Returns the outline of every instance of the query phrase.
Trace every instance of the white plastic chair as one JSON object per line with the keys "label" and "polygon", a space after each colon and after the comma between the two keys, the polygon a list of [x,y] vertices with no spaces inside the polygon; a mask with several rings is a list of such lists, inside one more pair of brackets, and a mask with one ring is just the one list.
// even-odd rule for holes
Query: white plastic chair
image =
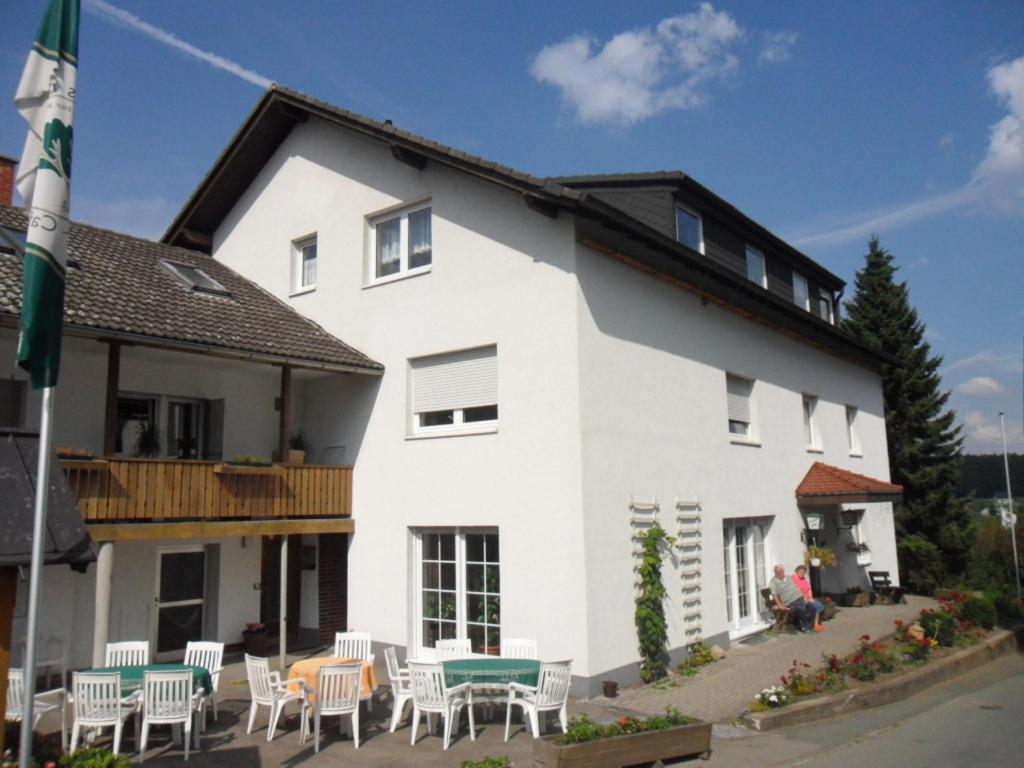
{"label": "white plastic chair", "polygon": [[[57,667],[61,679],[60,688],[66,688],[68,681],[67,677],[68,661],[68,645],[63,638],[55,636],[48,636],[38,641],[36,665],[38,671],[44,674],[46,685],[50,685],[51,667]],[[23,640],[21,644],[22,664],[27,656],[27,643]]]}
{"label": "white plastic chair", "polygon": [[203,715],[200,720],[201,725],[205,728],[207,705],[212,706],[214,721],[218,719],[216,696],[219,683],[219,675],[222,669],[224,644],[217,642],[199,642],[189,641],[186,645],[184,664],[200,666],[206,669],[210,675],[212,690],[205,692],[202,707]]}
{"label": "white plastic chair", "polygon": [[521,659],[539,659],[538,648],[536,640],[530,639],[508,639],[502,638],[500,645],[500,656],[504,658]]}
{"label": "white plastic chair", "polygon": [[468,708],[471,740],[475,741],[475,724],[472,705],[473,701],[472,685],[468,682],[449,688],[446,684],[442,665],[410,662],[410,682],[412,690],[413,711],[410,744],[415,744],[421,713],[426,713],[428,718],[428,731],[432,729],[432,715],[441,714],[444,719],[444,750],[448,749],[453,731],[458,732],[462,707]]}
{"label": "white plastic chair", "polygon": [[114,728],[113,752],[116,756],[119,752],[124,721],[135,714],[136,720],[136,733],[138,733],[138,694],[121,698],[121,673],[96,673],[74,672],[73,677],[73,699],[75,714],[72,729],[70,752],[76,751],[80,733],[82,727],[99,729],[110,725]]}
{"label": "white plastic chair", "polygon": [[351,658],[369,661],[373,661],[375,657],[371,652],[371,637],[369,633],[354,631],[350,632],[339,632],[335,634],[334,656],[340,658]]}
{"label": "white plastic chair", "polygon": [[445,640],[437,640],[435,644],[436,655],[438,661],[469,658],[472,656],[471,643],[469,639],[447,639]]}
{"label": "white plastic chair", "polygon": [[539,713],[558,710],[563,733],[567,731],[567,719],[566,706],[571,678],[571,660],[542,664],[537,687],[532,687],[513,682],[509,684],[508,703],[506,717],[505,742],[509,740],[512,706],[519,706],[523,710],[524,720],[528,717],[534,739],[539,736]]}
{"label": "white plastic chair", "polygon": [[390,647],[385,650],[385,656],[389,678],[392,690],[393,706],[393,711],[390,728],[390,733],[394,732],[407,704],[412,700],[412,693],[409,672],[401,670],[398,663],[395,647]]}
{"label": "white plastic chair", "polygon": [[[59,709],[61,714],[61,746],[64,751],[67,747],[66,700],[66,690],[62,688],[36,693],[34,698],[32,710],[32,727],[34,731],[42,716],[47,713]],[[23,670],[19,668],[9,668],[6,698],[5,720],[11,722],[22,722],[25,707],[24,694],[24,677]]]}
{"label": "white plastic chair", "polygon": [[[200,692],[193,692],[193,670],[176,670],[174,671],[148,671],[144,672],[143,693],[143,710],[142,723],[139,741],[139,758],[140,764],[145,758],[150,727],[154,725],[184,726],[184,759],[188,761],[190,740],[194,733],[195,749],[199,749],[199,722],[202,700]],[[193,720],[197,721],[194,731],[192,726]]]}
{"label": "white plastic chair", "polygon": [[[301,717],[300,744],[304,743],[308,735],[310,715],[314,718],[314,751],[319,754],[321,723],[321,717],[333,715],[350,715],[350,726],[355,749],[359,749],[359,707],[363,665],[360,661],[343,664],[322,666],[319,671],[318,686],[316,693],[305,699]],[[339,716],[339,731],[344,721]]]}
{"label": "white plastic chair", "polygon": [[141,666],[149,664],[149,643],[145,641],[125,641],[119,642],[107,643],[105,651],[105,661],[104,666],[108,667],[119,666]]}
{"label": "white plastic chair", "polygon": [[[286,703],[301,699],[307,688],[303,679],[299,678],[281,681],[278,671],[270,672],[267,658],[250,656],[246,653],[245,661],[250,690],[251,702],[247,734],[251,734],[258,707],[265,706],[270,707],[267,738],[268,742],[272,740],[280,714]],[[300,691],[291,691],[287,688],[291,684],[298,684]]]}

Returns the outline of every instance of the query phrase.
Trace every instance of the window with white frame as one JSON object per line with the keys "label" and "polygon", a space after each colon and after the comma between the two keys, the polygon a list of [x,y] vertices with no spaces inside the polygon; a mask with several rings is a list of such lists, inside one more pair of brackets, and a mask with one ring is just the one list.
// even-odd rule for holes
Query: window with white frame
{"label": "window with white frame", "polygon": [[500,605],[500,556],[498,531],[494,529],[455,529],[415,531],[415,539],[416,617],[415,630],[417,648],[434,648],[438,639],[469,639],[473,653],[499,653],[501,638]]}
{"label": "window with white frame", "polygon": [[847,404],[846,409],[846,417],[849,453],[852,455],[861,455],[861,446],[859,438],[857,426],[858,414],[858,408]]}
{"label": "window with white frame", "polygon": [[316,289],[317,279],[318,255],[318,244],[316,234],[293,242],[292,247],[292,292],[298,292]]}
{"label": "window with white frame", "polygon": [[819,291],[819,309],[820,315],[823,319],[831,324],[835,324],[835,320],[833,300],[831,294],[823,288]]}
{"label": "window with white frame", "polygon": [[704,245],[702,227],[702,220],[699,214],[681,205],[677,205],[676,212],[677,240],[681,243],[699,252],[704,254]]}
{"label": "window with white frame", "polygon": [[808,449],[816,449],[820,448],[819,434],[816,422],[816,411],[818,398],[812,395],[804,394],[802,399],[803,403],[803,415],[805,442]]}
{"label": "window with white frame", "polygon": [[486,429],[496,427],[498,416],[496,346],[490,346],[414,359],[410,361],[411,377],[411,425],[413,434],[426,434]]}
{"label": "window with white frame", "polygon": [[432,224],[430,203],[426,203],[370,219],[370,251],[371,263],[369,273],[371,282],[429,270],[432,263]]}
{"label": "window with white frame", "polygon": [[751,400],[751,396],[753,385],[752,381],[738,376],[727,374],[727,393],[728,425],[729,433],[735,437],[749,440],[753,438],[753,430]]}
{"label": "window with white frame", "polygon": [[748,279],[757,284],[763,288],[767,288],[767,278],[765,257],[763,253],[750,246],[746,246],[746,267]]}
{"label": "window with white frame", "polygon": [[806,310],[810,310],[808,288],[806,278],[798,273],[793,272],[792,282],[793,286],[793,300],[796,305]]}

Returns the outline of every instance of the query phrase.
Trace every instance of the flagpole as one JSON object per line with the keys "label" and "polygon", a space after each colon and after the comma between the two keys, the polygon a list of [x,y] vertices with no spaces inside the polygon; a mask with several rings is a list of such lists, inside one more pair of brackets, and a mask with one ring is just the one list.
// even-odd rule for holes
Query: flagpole
{"label": "flagpole", "polygon": [[1011,487],[1006,437],[1004,412],[999,412],[1002,436],[1007,492],[1007,497],[1009,509],[1010,534],[1011,538],[1018,601],[1022,595],[1020,572],[1016,539],[1016,517],[1014,513],[1014,508]]}
{"label": "flagpole", "polygon": [[24,663],[24,693],[19,756],[19,768],[29,768],[31,764],[33,720],[36,676],[36,662],[39,596],[46,534],[46,523],[52,438],[52,427],[55,387],[46,387],[42,391],[41,422],[35,491],[32,559],[30,569],[28,614],[27,620],[26,649]]}

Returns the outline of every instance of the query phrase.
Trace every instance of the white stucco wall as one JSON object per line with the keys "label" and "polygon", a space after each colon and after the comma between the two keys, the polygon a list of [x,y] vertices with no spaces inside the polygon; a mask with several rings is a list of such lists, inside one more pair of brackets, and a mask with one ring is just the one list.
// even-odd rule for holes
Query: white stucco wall
{"label": "white stucco wall", "polygon": [[[410,527],[497,526],[500,532],[502,627],[507,636],[536,637],[545,658],[575,658],[575,671],[587,670],[583,550],[579,543],[581,504],[573,230],[569,218],[548,219],[527,209],[519,195],[430,164],[421,172],[395,161],[384,144],[352,136],[312,119],[292,132],[214,236],[214,255],[387,367],[383,378],[311,379],[304,384],[307,408],[301,427],[316,450],[345,445],[343,462],[354,464],[354,533],[349,558],[349,626],[372,632],[375,641],[407,645],[411,642],[410,587],[407,552]],[[496,433],[411,440],[407,435],[407,367],[409,358],[490,344],[497,345],[499,424]],[[431,272],[373,287],[363,285],[368,215],[398,204],[428,199],[433,211],[433,264]],[[291,241],[315,232],[318,238],[318,284],[315,292],[289,298]]]}

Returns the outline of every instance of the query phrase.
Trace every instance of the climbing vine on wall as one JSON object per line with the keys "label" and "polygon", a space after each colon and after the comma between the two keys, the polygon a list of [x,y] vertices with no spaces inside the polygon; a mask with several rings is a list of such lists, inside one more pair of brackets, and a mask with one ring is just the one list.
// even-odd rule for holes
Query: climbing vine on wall
{"label": "climbing vine on wall", "polygon": [[663,545],[672,544],[675,540],[657,523],[640,536],[643,551],[640,572],[640,589],[636,601],[635,618],[641,661],[641,678],[647,683],[666,675],[669,659],[667,648],[667,626],[664,607],[664,599],[667,593],[662,581],[661,570],[663,554]]}

